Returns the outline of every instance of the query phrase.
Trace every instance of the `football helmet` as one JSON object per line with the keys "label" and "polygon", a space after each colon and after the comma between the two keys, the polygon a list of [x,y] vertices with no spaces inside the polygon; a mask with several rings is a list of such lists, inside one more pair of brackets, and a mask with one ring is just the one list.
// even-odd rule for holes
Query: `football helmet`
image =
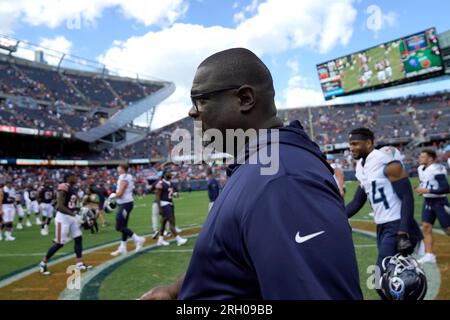
{"label": "football helmet", "polygon": [[95,220],[95,213],[92,209],[85,207],[81,207],[78,214],[79,218],[79,221],[81,225],[84,229],[91,229],[94,224]]}
{"label": "football helmet", "polygon": [[417,260],[411,256],[403,256],[399,253],[394,256],[389,256],[383,259],[382,264],[381,290],[386,299],[391,300],[423,300],[427,291],[427,280],[424,272]]}
{"label": "football helmet", "polygon": [[105,202],[104,207],[104,211],[107,213],[111,213],[115,210],[117,206],[116,197],[112,197],[110,196]]}

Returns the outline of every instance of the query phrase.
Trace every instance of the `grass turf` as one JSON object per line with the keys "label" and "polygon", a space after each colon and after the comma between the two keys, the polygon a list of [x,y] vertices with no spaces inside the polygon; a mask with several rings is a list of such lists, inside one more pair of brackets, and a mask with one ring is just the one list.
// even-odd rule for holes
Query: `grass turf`
{"label": "grass turf", "polygon": [[[106,278],[100,289],[99,293],[100,299],[130,299],[137,297],[154,285],[169,283],[185,271],[189,261],[194,240],[191,240],[187,246],[180,247],[184,252],[176,251],[181,249],[173,245],[168,248],[157,249],[144,254],[118,268]],[[0,278],[11,274],[18,270],[37,264],[50,245],[54,234],[52,225],[50,235],[46,237],[40,236],[38,226],[15,231],[16,241],[12,242],[0,241]],[[203,224],[206,216],[208,203],[206,192],[193,192],[191,193],[181,193],[179,198],[175,200],[178,227],[194,224]],[[375,262],[376,252],[376,247],[366,245],[375,244],[374,240],[367,237],[355,234],[354,237],[360,272],[362,289],[366,298],[371,299],[376,298],[376,293],[366,288],[367,272],[367,267]],[[130,219],[130,226],[137,234],[146,234],[151,232],[151,205],[154,197],[151,195],[135,201],[135,208]],[[110,226],[101,229],[98,234],[85,233],[83,237],[84,243],[84,249],[119,239],[119,235],[114,229],[114,215],[110,213],[107,217]],[[364,207],[354,218],[369,220],[373,219],[367,214],[371,211],[368,202]],[[346,202],[350,201],[357,186],[355,182],[347,183]],[[420,209],[423,201],[421,197],[415,197],[415,217],[420,221]],[[73,244],[69,243],[58,254],[65,254],[73,252]],[[417,184],[417,179],[412,179],[413,186]],[[125,273],[128,277],[121,277]]]}

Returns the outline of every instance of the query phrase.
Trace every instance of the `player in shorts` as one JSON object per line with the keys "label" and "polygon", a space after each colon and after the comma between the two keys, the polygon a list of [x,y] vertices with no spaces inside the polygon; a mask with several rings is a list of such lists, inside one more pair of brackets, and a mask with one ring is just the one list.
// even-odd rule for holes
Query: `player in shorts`
{"label": "player in shorts", "polygon": [[41,225],[42,223],[39,216],[39,205],[37,200],[38,194],[38,186],[37,184],[35,185],[30,185],[27,189],[24,194],[26,204],[27,214],[29,217],[33,212],[35,215],[35,222],[37,225]]}
{"label": "player in shorts", "polygon": [[75,243],[74,250],[76,257],[76,263],[75,268],[79,271],[85,271],[93,267],[85,264],[82,259],[82,232],[80,226],[81,224],[77,216],[77,205],[78,198],[76,189],[74,187],[77,181],[75,173],[67,172],[64,177],[65,182],[59,185],[57,189],[57,210],[55,220],[55,226],[56,236],[53,244],[49,249],[47,253],[39,264],[39,272],[43,275],[50,275],[47,265],[52,256],[67,243],[73,239]]}
{"label": "player in shorts", "polygon": [[43,187],[40,189],[39,196],[40,208],[42,216],[41,235],[45,236],[48,235],[48,228],[54,216],[54,203],[56,199],[55,194],[51,181],[46,180]]}

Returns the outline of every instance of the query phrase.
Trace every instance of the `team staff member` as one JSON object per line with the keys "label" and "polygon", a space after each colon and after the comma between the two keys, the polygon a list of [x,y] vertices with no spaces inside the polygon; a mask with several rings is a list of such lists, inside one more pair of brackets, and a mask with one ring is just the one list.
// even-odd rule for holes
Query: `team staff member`
{"label": "team staff member", "polygon": [[[333,178],[333,172],[317,145],[311,141],[297,120],[284,128],[281,120],[276,117],[275,94],[271,74],[262,61],[248,49],[236,48],[216,53],[202,62],[197,70],[191,91],[193,106],[188,115],[202,123],[203,130],[215,128],[225,136],[226,129],[269,129],[268,143],[271,144],[271,136],[279,133],[279,143],[275,141],[279,148],[279,166],[275,174],[261,175],[262,164],[235,164],[228,169],[229,178],[214,204],[197,239],[187,274],[172,285],[156,288],[143,295],[143,299],[362,299],[357,265],[351,230],[344,209],[344,205]],[[235,151],[234,157],[254,158],[259,147],[253,139],[245,148]],[[269,150],[262,150],[263,154],[267,154]]]}

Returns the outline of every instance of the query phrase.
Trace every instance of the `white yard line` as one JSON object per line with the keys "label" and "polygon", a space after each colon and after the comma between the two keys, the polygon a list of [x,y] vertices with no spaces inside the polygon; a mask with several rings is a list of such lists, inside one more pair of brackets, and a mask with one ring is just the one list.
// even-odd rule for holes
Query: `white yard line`
{"label": "white yard line", "polygon": [[[38,271],[38,266],[39,262],[37,262],[36,265],[16,274],[13,275],[0,281],[0,288],[4,287],[29,275],[34,273]],[[119,244],[120,241],[114,241],[101,245],[95,246],[86,250],[82,250],[84,255],[89,253],[113,246]],[[61,253],[59,257],[51,260],[48,264],[48,266],[52,266],[59,263],[75,258],[73,254]],[[197,225],[197,224],[193,224],[188,226],[181,226],[181,229],[188,230],[202,225]],[[37,256],[39,255],[42,256],[46,253],[40,254],[32,254]],[[151,234],[146,234],[146,237],[153,235]]]}

